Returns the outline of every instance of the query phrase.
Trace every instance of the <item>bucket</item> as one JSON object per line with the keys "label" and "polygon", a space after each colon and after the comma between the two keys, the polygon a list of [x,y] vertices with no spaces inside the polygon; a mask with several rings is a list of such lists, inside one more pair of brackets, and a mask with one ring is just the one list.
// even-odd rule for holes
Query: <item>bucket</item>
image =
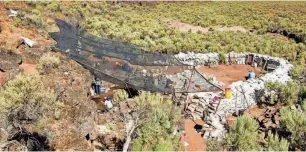
{"label": "bucket", "polygon": [[230,99],[232,94],[231,89],[229,88],[225,88],[225,98]]}

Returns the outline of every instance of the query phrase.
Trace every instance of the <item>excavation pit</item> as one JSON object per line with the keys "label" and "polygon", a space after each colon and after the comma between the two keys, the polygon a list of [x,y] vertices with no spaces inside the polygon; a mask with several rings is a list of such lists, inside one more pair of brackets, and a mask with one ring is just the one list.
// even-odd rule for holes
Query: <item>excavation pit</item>
{"label": "excavation pit", "polygon": [[224,88],[225,88],[232,83],[238,81],[245,81],[248,75],[249,70],[252,70],[256,75],[256,77],[260,77],[261,76],[264,74],[263,70],[260,68],[256,68],[249,65],[219,65],[215,67],[203,66],[197,68],[198,71],[206,75],[207,77],[211,75],[215,76],[217,81],[224,83],[225,84],[221,87]]}

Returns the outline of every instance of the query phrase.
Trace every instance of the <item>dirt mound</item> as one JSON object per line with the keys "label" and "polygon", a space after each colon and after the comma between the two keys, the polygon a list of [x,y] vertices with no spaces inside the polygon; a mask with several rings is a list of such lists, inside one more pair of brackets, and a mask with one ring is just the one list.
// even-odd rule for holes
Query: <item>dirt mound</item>
{"label": "dirt mound", "polygon": [[[195,32],[200,31],[204,33],[206,33],[210,31],[210,27],[205,27],[191,25],[186,23],[182,23],[181,21],[176,20],[172,20],[168,22],[168,27],[176,29],[180,31],[187,32],[190,30],[192,31],[190,32]],[[247,32],[248,30],[240,26],[225,27],[219,25],[211,28],[214,30],[219,31],[236,31]]]}

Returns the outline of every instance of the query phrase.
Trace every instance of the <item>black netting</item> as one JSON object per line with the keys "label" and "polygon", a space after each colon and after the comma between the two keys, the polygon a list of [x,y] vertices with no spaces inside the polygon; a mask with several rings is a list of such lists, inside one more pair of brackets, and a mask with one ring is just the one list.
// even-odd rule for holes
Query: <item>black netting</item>
{"label": "black netting", "polygon": [[71,25],[62,20],[55,20],[60,30],[60,33],[51,33],[52,38],[58,42],[56,46],[58,48],[73,51],[83,51],[85,50],[93,53],[98,56],[105,56],[123,59],[134,65],[154,66],[161,65],[184,65],[177,60],[174,56],[165,54],[149,53],[145,53],[138,47],[132,44],[128,43],[122,42],[106,39],[89,34],[85,32],[81,29],[77,29]]}
{"label": "black netting", "polygon": [[[179,85],[173,85],[173,80],[180,81],[183,79],[189,83],[189,79],[185,78],[175,79],[170,80],[162,73],[155,73],[146,69],[144,66],[185,66],[177,60],[174,56],[165,54],[147,53],[140,53],[144,51],[132,44],[111,40],[109,40],[97,37],[84,32],[84,30],[76,28],[62,20],[55,20],[61,32],[52,33],[49,35],[57,42],[56,47],[58,49],[67,56],[81,64],[95,75],[106,81],[126,87],[134,88],[140,90],[169,93],[174,90],[177,92],[189,92],[212,91],[220,91],[220,89],[207,81],[204,77],[199,76],[197,72],[190,82],[198,81],[201,87],[191,87],[190,91],[181,89],[184,85],[179,82],[175,83]],[[115,61],[105,60],[104,57],[111,57],[128,61],[118,66]],[[139,67],[135,67],[135,65],[142,65]],[[190,83],[192,86],[196,84]]]}

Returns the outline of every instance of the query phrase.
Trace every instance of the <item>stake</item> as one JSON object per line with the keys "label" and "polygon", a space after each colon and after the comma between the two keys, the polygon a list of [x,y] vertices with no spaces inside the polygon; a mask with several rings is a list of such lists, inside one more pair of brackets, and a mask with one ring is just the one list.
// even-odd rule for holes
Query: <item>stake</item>
{"label": "stake", "polygon": [[214,114],[216,114],[217,111],[221,102],[221,99],[219,97],[219,101]]}
{"label": "stake", "polygon": [[243,95],[245,99],[245,102],[247,106],[246,108],[248,108],[249,107],[246,96],[245,95],[244,91],[242,87],[242,85],[240,85],[242,92]]}
{"label": "stake", "polygon": [[[194,69],[195,71],[195,66],[193,66],[193,69],[191,75],[189,79],[189,82],[186,90],[187,94],[188,97],[188,92],[191,81],[191,79],[194,73],[195,73]],[[184,104],[184,112],[186,110],[187,106],[187,96],[184,102],[185,106]]]}
{"label": "stake", "polygon": [[236,95],[235,104],[235,112],[238,116],[237,111],[237,91],[236,93],[235,97]]}

